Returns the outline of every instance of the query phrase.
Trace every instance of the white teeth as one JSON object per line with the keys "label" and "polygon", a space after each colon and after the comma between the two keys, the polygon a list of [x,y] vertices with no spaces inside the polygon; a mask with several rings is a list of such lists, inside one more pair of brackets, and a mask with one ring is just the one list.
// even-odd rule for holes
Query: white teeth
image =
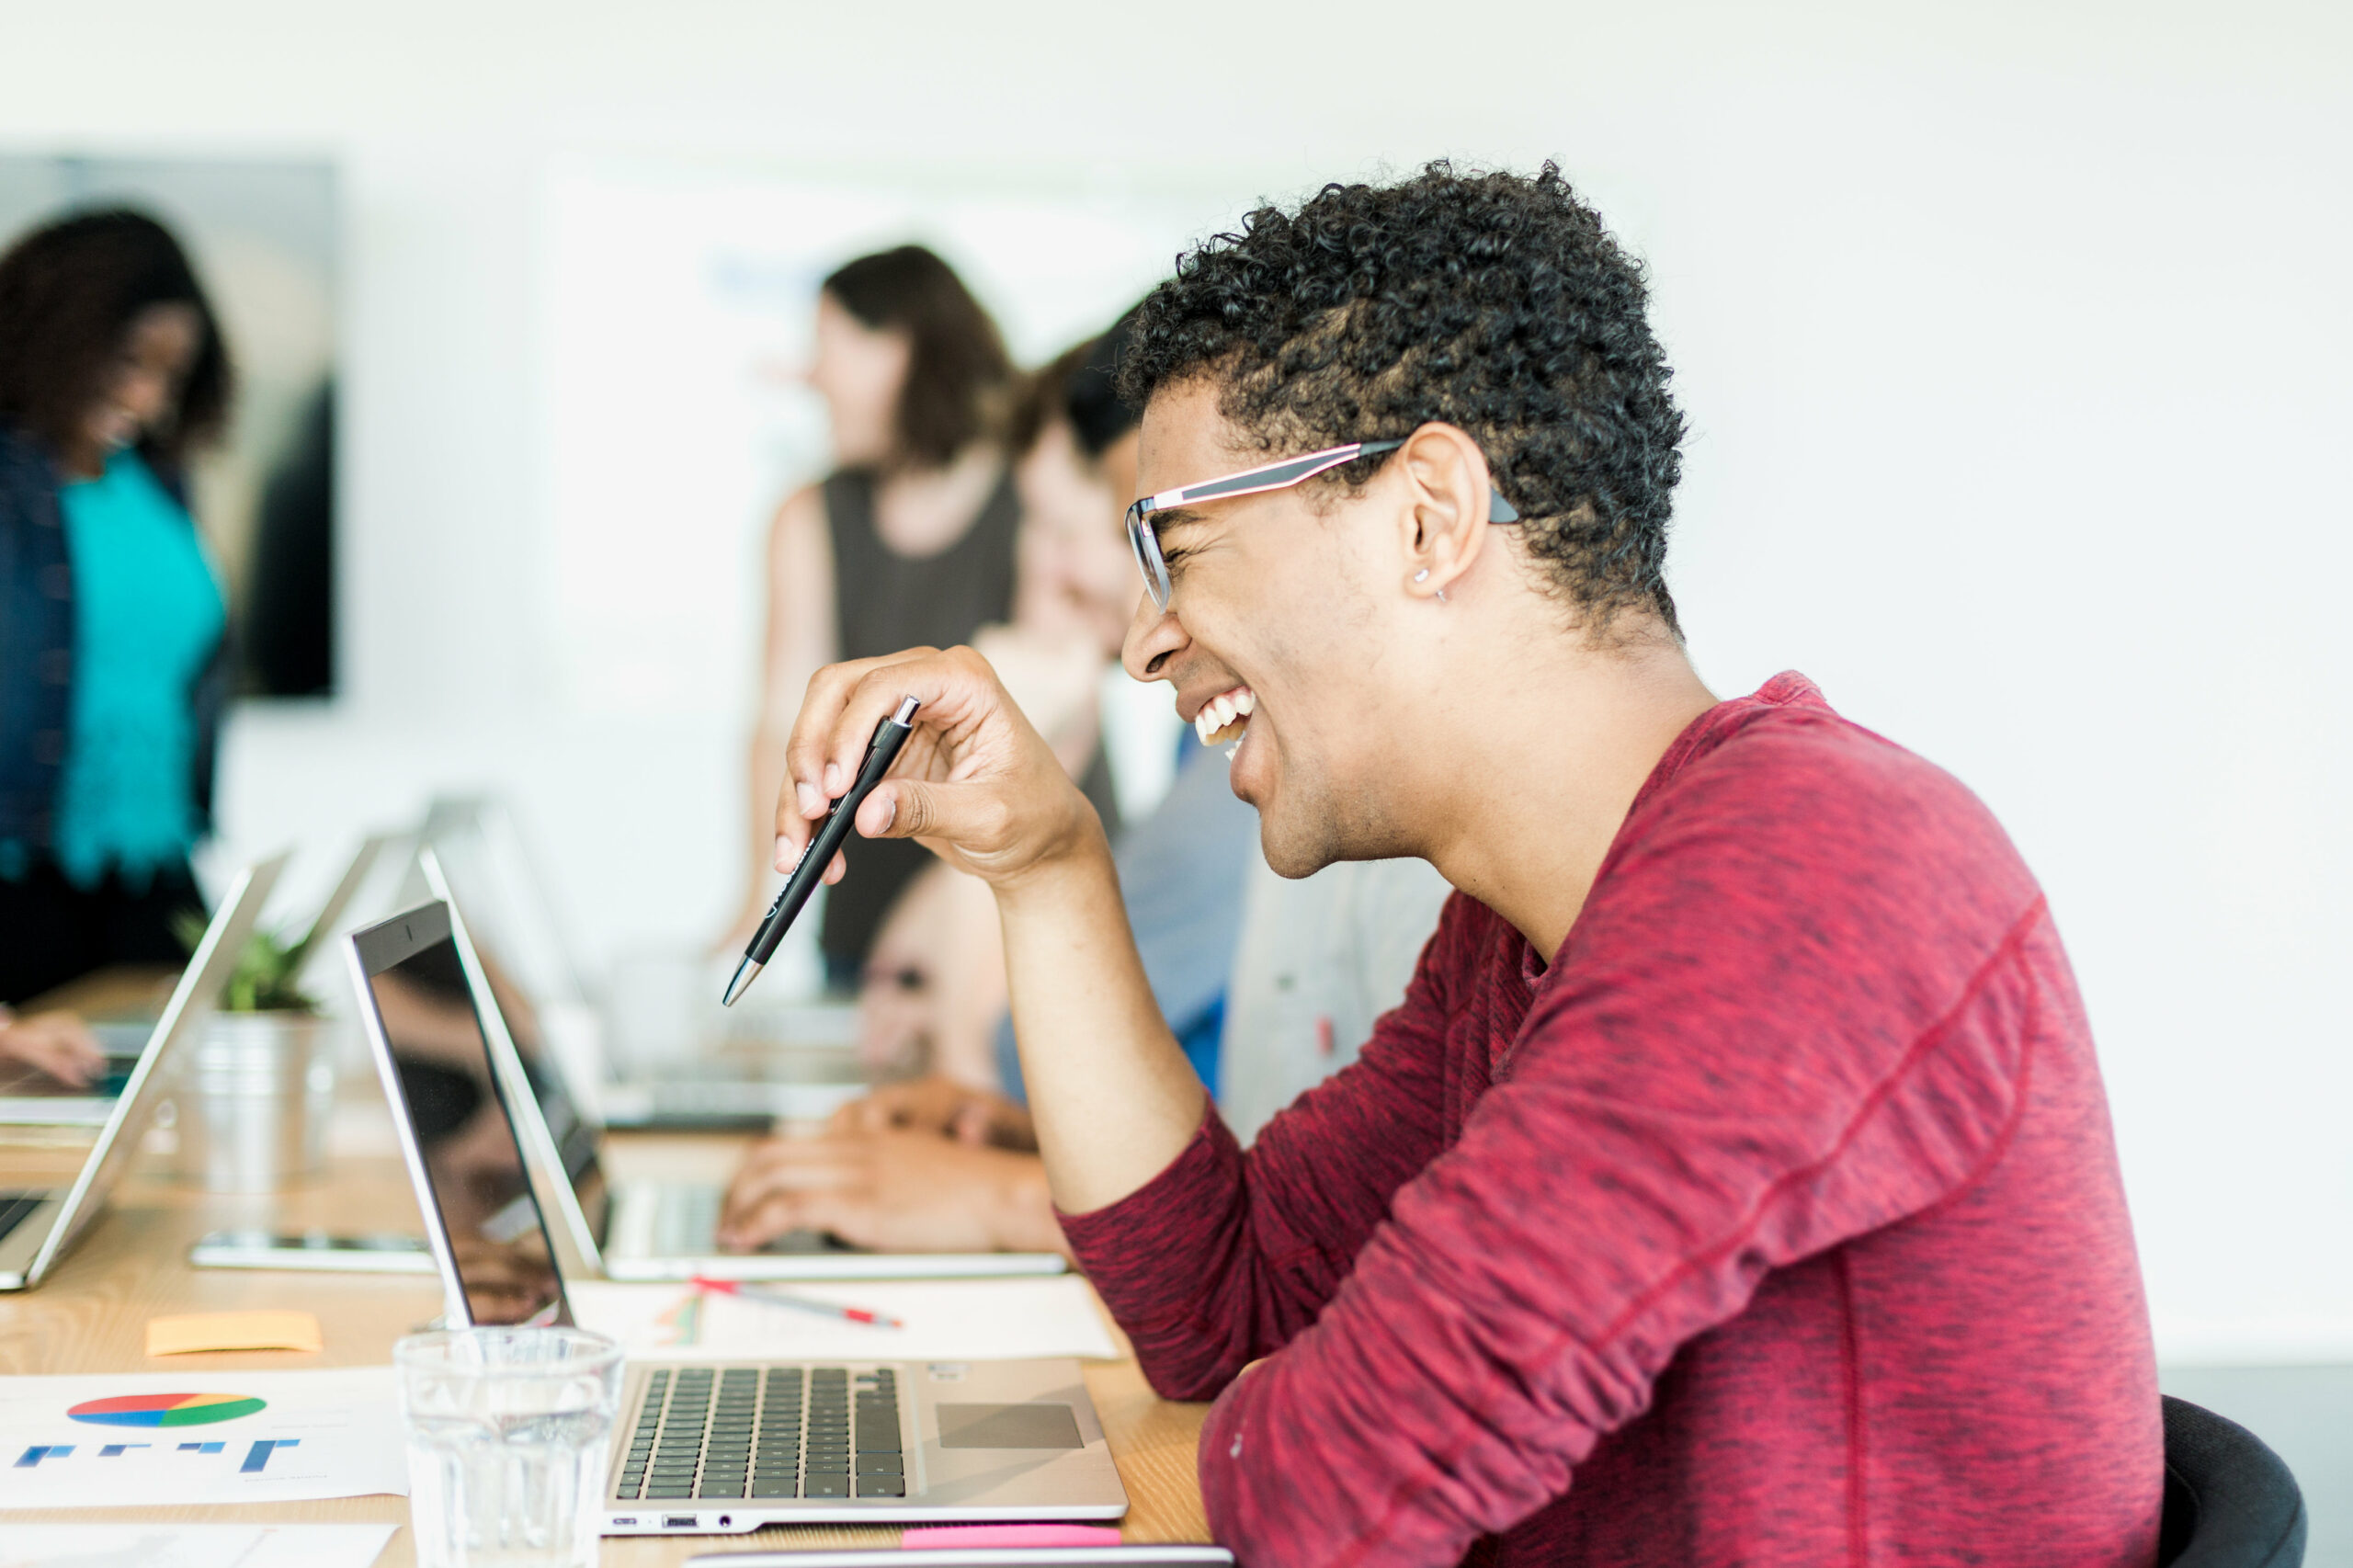
{"label": "white teeth", "polygon": [[1193,722],[1197,736],[1203,744],[1218,744],[1234,738],[1255,710],[1256,696],[1246,688],[1236,688],[1211,699],[1199,710]]}

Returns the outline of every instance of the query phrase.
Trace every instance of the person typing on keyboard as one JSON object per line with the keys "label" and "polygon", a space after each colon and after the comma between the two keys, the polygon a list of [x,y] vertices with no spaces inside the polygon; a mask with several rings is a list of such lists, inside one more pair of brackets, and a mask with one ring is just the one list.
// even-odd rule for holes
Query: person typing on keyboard
{"label": "person typing on keyboard", "polygon": [[54,1080],[76,1087],[86,1085],[106,1070],[106,1058],[93,1033],[75,1013],[55,1010],[23,1016],[0,1004],[0,1063],[19,1063],[38,1069]]}
{"label": "person typing on keyboard", "polygon": [[1152,1002],[1097,817],[977,653],[924,649],[822,671],[793,729],[777,826],[787,860],[847,780],[877,719],[914,695],[921,726],[857,821],[868,836],[915,836],[995,890],[1037,1142],[1064,1233],[1164,1395],[1213,1400],[1197,1458],[1209,1522],[1244,1562],[1287,1564],[2059,1562],[2121,1567],[2154,1561],[2163,1483],[2160,1414],[2147,1318],[2090,1031],[2043,894],[1988,812],[1949,775],[1844,719],[1799,675],[1719,702],[1689,665],[1663,571],[1681,425],[1637,267],[1557,174],[1461,176],[1440,164],[1389,186],[1335,186],[1204,244],[1145,302],[1120,373],[1143,428],[1131,540],[1146,583],[1124,649],[1131,675],[1164,682],[1257,813],[1267,863],[1294,878],[1337,860],[1420,856],[1456,888],[1406,994],[1349,1065],[1237,1147]]}

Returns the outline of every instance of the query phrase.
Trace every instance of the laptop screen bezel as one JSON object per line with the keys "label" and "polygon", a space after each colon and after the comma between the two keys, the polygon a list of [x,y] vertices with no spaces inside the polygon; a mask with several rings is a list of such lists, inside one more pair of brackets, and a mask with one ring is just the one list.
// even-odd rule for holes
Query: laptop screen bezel
{"label": "laptop screen bezel", "polygon": [[[537,1068],[545,1091],[535,1083],[488,976],[465,912],[436,848],[426,845],[418,850],[417,864],[434,896],[449,906],[454,936],[476,1010],[487,1027],[494,1066],[511,1072],[510,1085],[519,1085],[534,1103],[526,1128],[518,1124],[533,1175],[546,1173],[549,1193],[577,1253],[591,1270],[600,1270],[613,1208],[612,1184],[602,1165],[603,1127],[572,1091],[561,1066],[542,1037]],[[547,1111],[551,1096],[560,1100],[566,1114],[586,1137],[587,1156],[575,1172],[557,1142]],[[582,1190],[591,1181],[601,1190],[596,1216],[589,1214],[590,1197]],[[534,1005],[527,994],[523,1005]]]}
{"label": "laptop screen bezel", "polygon": [[165,1057],[210,1017],[290,851],[282,851],[243,870],[222,902],[179,979],[74,1181],[63,1198],[51,1231],[25,1273],[28,1282],[36,1285],[99,1211],[141,1144],[170,1085],[161,1071]]}
{"label": "laptop screen bezel", "polygon": [[[345,945],[359,1006],[359,1017],[381,1080],[430,1248],[443,1280],[446,1321],[453,1327],[475,1326],[450,1236],[372,985],[374,979],[439,943],[456,946],[448,905],[437,900],[350,934]],[[469,983],[466,995],[481,1039],[488,1085],[513,1142],[517,1170],[548,1252],[549,1267],[554,1283],[553,1324],[574,1324],[566,1285],[544,1209],[530,1176],[508,1088],[497,1066],[479,1003]]]}

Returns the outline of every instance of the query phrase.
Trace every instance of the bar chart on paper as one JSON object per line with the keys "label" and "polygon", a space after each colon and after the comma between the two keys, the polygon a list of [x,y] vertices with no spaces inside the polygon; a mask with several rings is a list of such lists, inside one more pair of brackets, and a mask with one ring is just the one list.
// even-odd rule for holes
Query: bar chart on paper
{"label": "bar chart on paper", "polygon": [[131,1501],[152,1505],[290,1501],[405,1491],[405,1466],[389,1368],[317,1371],[237,1373],[208,1387],[187,1378],[140,1376],[0,1378],[0,1507],[101,1507]]}

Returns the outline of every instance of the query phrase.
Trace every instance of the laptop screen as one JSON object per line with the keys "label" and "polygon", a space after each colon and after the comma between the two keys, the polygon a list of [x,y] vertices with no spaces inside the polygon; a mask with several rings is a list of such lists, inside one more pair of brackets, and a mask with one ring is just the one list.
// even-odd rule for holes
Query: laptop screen
{"label": "laptop screen", "polygon": [[460,913],[501,1017],[513,1042],[590,1235],[600,1249],[607,1243],[609,1195],[599,1160],[600,1130],[584,1117],[563,1085],[563,1076],[549,1048],[540,1009],[518,980],[504,942],[495,935],[487,936],[473,915],[476,908],[497,904],[483,885],[487,880],[479,856],[451,856],[443,844],[432,845],[443,885],[434,890],[446,895]]}
{"label": "laptop screen", "polygon": [[454,941],[438,906],[429,913],[442,916],[442,933],[399,961],[369,973],[370,998],[390,1051],[425,1175],[451,1249],[470,1319],[476,1324],[535,1324],[570,1321],[544,1221],[529,1185],[519,1142],[497,1083]]}

